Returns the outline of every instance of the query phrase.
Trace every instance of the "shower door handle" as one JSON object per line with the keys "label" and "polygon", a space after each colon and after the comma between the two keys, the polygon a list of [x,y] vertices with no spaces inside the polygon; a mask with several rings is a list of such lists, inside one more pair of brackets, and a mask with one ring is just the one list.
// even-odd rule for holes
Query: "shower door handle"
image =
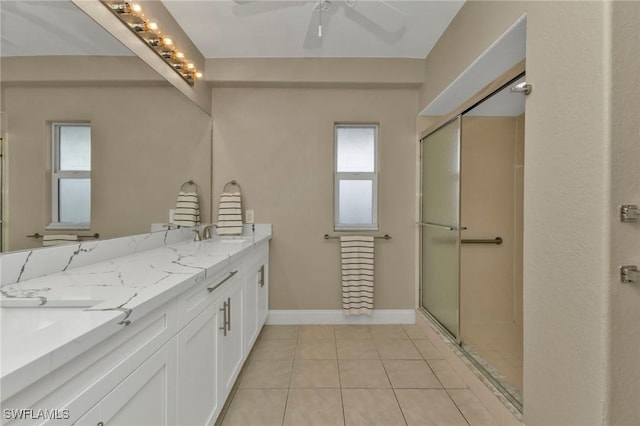
{"label": "shower door handle", "polygon": [[[426,222],[418,222],[418,225],[432,227],[454,231],[458,230],[458,228],[454,226],[440,224],[436,223]],[[466,230],[468,228],[464,227],[459,228],[462,230]]]}

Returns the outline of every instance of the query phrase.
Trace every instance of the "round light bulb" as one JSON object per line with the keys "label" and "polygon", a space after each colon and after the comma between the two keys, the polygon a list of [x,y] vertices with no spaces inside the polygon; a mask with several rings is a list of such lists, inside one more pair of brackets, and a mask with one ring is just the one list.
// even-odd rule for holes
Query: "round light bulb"
{"label": "round light bulb", "polygon": [[132,10],[137,13],[141,12],[141,6],[138,4],[133,4],[132,6]]}
{"label": "round light bulb", "polygon": [[200,72],[196,72],[195,74],[196,78],[201,79],[203,76],[204,75]]}
{"label": "round light bulb", "polygon": [[149,22],[148,25],[148,29],[153,30],[158,30],[158,26],[157,23],[153,22]]}
{"label": "round light bulb", "polygon": [[195,65],[192,63],[187,63],[187,69],[190,69],[191,70],[195,68]]}
{"label": "round light bulb", "polygon": [[171,46],[173,43],[172,39],[168,38],[163,38],[163,44],[167,46]]}
{"label": "round light bulb", "polygon": [[176,55],[177,58],[182,59],[185,57],[184,53],[180,52],[177,52]]}

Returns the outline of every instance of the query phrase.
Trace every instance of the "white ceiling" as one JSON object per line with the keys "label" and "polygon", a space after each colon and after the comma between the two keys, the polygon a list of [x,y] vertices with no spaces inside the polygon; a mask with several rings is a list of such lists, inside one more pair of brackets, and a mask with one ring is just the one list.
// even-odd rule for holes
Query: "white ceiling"
{"label": "white ceiling", "polygon": [[0,56],[74,55],[133,55],[130,51],[100,26],[68,0],[58,1],[40,1],[26,0],[18,1],[0,0]]}
{"label": "white ceiling", "polygon": [[369,0],[332,1],[328,11],[322,13],[322,37],[317,37],[320,14],[314,10],[319,1],[223,0],[163,0],[164,4],[206,58],[265,57],[366,57],[389,58],[425,58],[463,4],[464,0],[431,1]]}
{"label": "white ceiling", "polygon": [[[323,37],[318,37],[319,12],[313,10],[319,1],[223,0],[163,0],[166,6],[206,58],[235,57],[363,57],[424,58],[462,6],[465,0],[430,1],[366,0],[332,1],[328,10],[322,13]],[[0,0],[0,56],[69,55],[130,55],[133,54],[68,0],[19,0]]]}
{"label": "white ceiling", "polygon": [[[320,13],[314,10],[318,4],[318,0],[271,1],[267,0],[163,0],[166,6],[206,58],[261,57],[334,57],[424,58],[431,49],[463,4],[464,0],[431,1],[367,0],[331,1],[328,11],[322,12],[323,37],[317,37]],[[132,55],[128,50],[68,0],[22,1],[0,0],[0,56],[69,55]]]}

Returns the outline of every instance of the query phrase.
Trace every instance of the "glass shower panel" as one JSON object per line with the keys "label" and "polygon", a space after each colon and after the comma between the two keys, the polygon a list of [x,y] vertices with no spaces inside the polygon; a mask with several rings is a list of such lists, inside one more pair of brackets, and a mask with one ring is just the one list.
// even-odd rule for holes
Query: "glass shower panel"
{"label": "glass shower panel", "polygon": [[460,198],[460,117],[442,127],[422,140],[422,188],[421,225],[421,305],[428,312],[455,337],[459,338],[459,243],[460,231],[459,220]]}
{"label": "glass shower panel", "polygon": [[[460,342],[462,347],[485,372],[496,385],[502,388],[504,395],[516,406],[522,406],[523,373],[523,286],[522,275],[523,253],[524,140],[525,97],[521,94],[511,92],[511,88],[525,79],[519,78],[463,114],[461,121],[461,146],[460,161],[462,170],[460,212],[461,222],[465,227],[461,234],[460,267]],[[500,237],[500,244],[494,243],[495,237]]]}

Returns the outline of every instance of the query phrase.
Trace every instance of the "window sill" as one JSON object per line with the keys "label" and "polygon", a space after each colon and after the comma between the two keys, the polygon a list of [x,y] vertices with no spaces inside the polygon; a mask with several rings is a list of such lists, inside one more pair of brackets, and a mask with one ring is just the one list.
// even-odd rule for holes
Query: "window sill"
{"label": "window sill", "polygon": [[360,227],[356,228],[350,227],[345,227],[337,228],[338,227],[334,228],[335,233],[336,232],[378,232],[380,228],[376,227]]}
{"label": "window sill", "polygon": [[91,229],[90,224],[86,223],[51,223],[45,227],[45,231],[61,230],[68,231],[86,231]]}

